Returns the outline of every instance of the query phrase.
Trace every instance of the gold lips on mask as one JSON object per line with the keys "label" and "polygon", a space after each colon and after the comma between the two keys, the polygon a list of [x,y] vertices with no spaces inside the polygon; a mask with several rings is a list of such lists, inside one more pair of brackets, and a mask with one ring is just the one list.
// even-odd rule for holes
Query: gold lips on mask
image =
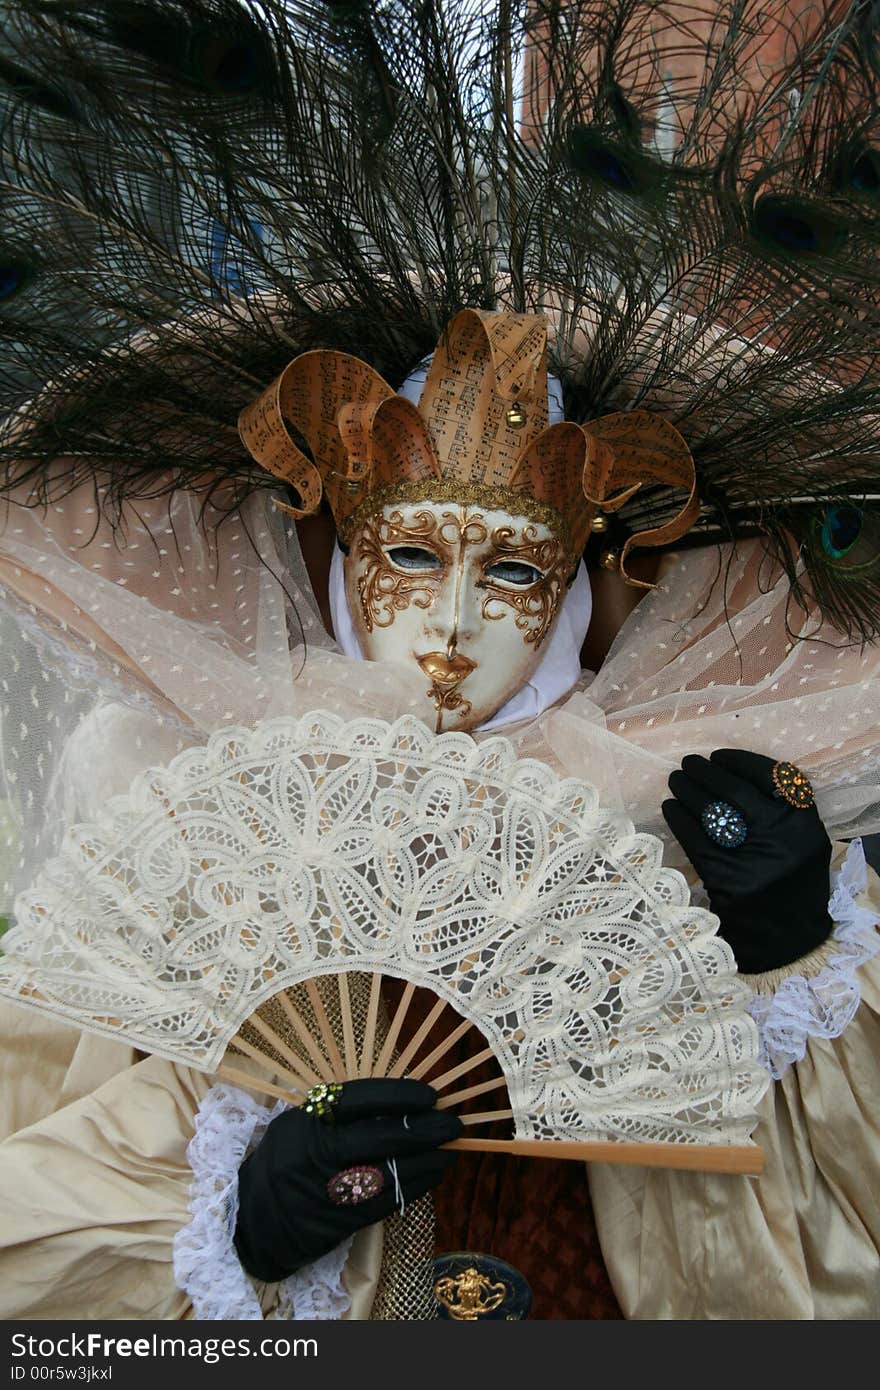
{"label": "gold lips on mask", "polygon": [[451,689],[460,684],[476,667],[477,663],[462,655],[450,657],[440,652],[430,652],[416,657],[419,666],[437,688],[444,689]]}

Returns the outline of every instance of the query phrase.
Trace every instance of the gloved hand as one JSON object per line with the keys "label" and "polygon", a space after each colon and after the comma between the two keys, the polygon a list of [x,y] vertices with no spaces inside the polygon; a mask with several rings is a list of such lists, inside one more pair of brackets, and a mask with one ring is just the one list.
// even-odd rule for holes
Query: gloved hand
{"label": "gloved hand", "polygon": [[[261,1141],[239,1170],[239,1213],[234,1243],[244,1269],[254,1277],[269,1282],[281,1280],[335,1247],[350,1234],[391,1214],[398,1206],[396,1184],[389,1160],[395,1161],[400,1191],[407,1204],[437,1185],[457,1155],[437,1147],[460,1136],[463,1127],[457,1116],[435,1109],[436,1091],[420,1081],[382,1078],[345,1082],[339,1098],[325,1119],[295,1108],[274,1118]],[[336,1205],[328,1194],[328,1183],[340,1171],[362,1165],[375,1165],[385,1183],[380,1193],[354,1205]]]}
{"label": "gloved hand", "polygon": [[[772,780],[773,758],[742,750],[714,751],[709,759],[693,754],[682,759],[682,770],[671,774],[668,786],[676,799],[662,803],[665,820],[701,878],[709,896],[711,908],[720,918],[719,934],[729,942],[741,972],[758,973],[785,966],[820,946],[834,927],[829,914],[831,843],[815,807],[795,808],[777,794]],[[729,803],[744,816],[748,833],[744,844],[727,849],[712,841],[700,820],[705,807],[714,800]]]}

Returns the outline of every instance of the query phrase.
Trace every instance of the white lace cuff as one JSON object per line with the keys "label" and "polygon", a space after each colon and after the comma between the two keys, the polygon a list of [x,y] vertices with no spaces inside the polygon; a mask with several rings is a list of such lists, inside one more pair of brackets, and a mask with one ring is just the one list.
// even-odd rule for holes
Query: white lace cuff
{"label": "white lace cuff", "polygon": [[[174,1238],[174,1271],[178,1286],[190,1296],[196,1320],[263,1320],[263,1314],[254,1282],[240,1264],[232,1242],[238,1211],[237,1178],[239,1168],[249,1150],[259,1142],[271,1120],[286,1108],[283,1101],[267,1109],[245,1091],[220,1083],[207,1093],[195,1118],[195,1134],[186,1151],[193,1174],[189,1204],[193,1220]],[[351,1243],[350,1239],[280,1284],[278,1306],[268,1315],[271,1319],[326,1320],[341,1318],[352,1302],[342,1283],[342,1273]]]}
{"label": "white lace cuff", "polygon": [[832,893],[828,910],[836,925],[825,947],[823,967],[813,975],[792,974],[784,978],[772,994],[755,994],[748,1007],[759,1028],[762,1061],[774,1079],[780,1079],[791,1065],[803,1059],[809,1037],[831,1039],[841,1036],[861,1004],[857,969],[880,951],[880,934],[875,930],[880,920],[875,912],[858,904],[857,898],[867,888],[867,872],[861,838],[851,843],[841,868],[832,875]]}

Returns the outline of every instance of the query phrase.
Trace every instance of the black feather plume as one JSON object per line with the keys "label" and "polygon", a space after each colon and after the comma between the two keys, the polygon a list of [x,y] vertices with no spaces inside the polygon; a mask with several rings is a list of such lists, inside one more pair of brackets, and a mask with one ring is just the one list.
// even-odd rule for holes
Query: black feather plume
{"label": "black feather plume", "polygon": [[[880,493],[880,132],[873,8],[860,0],[827,0],[798,14],[783,0],[722,0],[702,11],[645,0],[375,0],[121,0],[6,0],[0,44],[0,405],[6,486],[65,487],[93,471],[110,472],[109,506],[125,494],[186,485],[209,471],[232,479],[238,496],[267,484],[238,445],[235,418],[294,354],[317,346],[355,352],[396,385],[434,345],[447,320],[463,306],[545,311],[559,324],[552,355],[574,420],[642,406],[669,416],[696,457],[705,536],[760,534],[789,571],[794,599],[813,603],[853,641],[880,635],[880,561],[875,540]],[[621,512],[631,532],[662,523],[676,506],[661,489],[644,490]]]}

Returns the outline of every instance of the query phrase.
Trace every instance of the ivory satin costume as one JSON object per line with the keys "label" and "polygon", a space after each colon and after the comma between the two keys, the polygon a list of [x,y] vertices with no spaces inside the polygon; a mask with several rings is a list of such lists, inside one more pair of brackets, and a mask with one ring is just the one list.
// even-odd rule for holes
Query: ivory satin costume
{"label": "ivory satin costume", "polygon": [[[482,745],[500,736],[546,786],[577,778],[594,788],[598,806],[664,842],[664,862],[703,892],[660,807],[685,758],[742,749],[804,770],[834,849],[827,940],[779,969],[729,984],[754,1021],[745,1030],[769,1079],[754,1135],[767,1165],[758,1179],[595,1163],[566,1185],[570,1224],[596,1230],[612,1291],[625,1318],[872,1318],[880,1315],[880,894],[857,837],[880,831],[880,461],[880,247],[877,43],[864,3],[708,5],[699,15],[641,0],[379,6],[189,0],[57,5],[10,3],[0,39],[0,333],[0,909],[11,960],[37,885],[53,880],[59,919],[68,911],[59,864],[144,773],[230,729],[254,731],[310,714],[341,722],[411,718]],[[3,1318],[354,1318],[432,1315],[407,1272],[398,1218],[365,1229],[275,1286],[252,1281],[234,1253],[238,1168],[259,1146],[278,1108],[124,1041],[116,1002],[83,1034],[61,1018],[88,1013],[72,961],[67,1000],[20,988],[24,1006],[0,1000],[0,1282]],[[582,558],[645,590],[597,672],[578,672],[591,595]],[[300,551],[296,521],[330,507],[340,542],[331,573],[336,645]],[[581,1316],[590,1300],[567,1297],[547,1221],[536,1242],[540,1316]],[[743,1062],[733,1048],[714,1078],[713,1104],[734,1114]],[[492,1231],[490,1178],[475,1184],[470,1229]],[[660,552],[656,586],[638,580],[635,553]],[[518,1170],[523,1205],[541,1186],[539,1159]],[[437,1198],[441,1211],[470,1200],[453,1174]],[[723,933],[712,940],[721,972],[736,963]],[[599,1270],[600,1313],[617,1315]]]}

